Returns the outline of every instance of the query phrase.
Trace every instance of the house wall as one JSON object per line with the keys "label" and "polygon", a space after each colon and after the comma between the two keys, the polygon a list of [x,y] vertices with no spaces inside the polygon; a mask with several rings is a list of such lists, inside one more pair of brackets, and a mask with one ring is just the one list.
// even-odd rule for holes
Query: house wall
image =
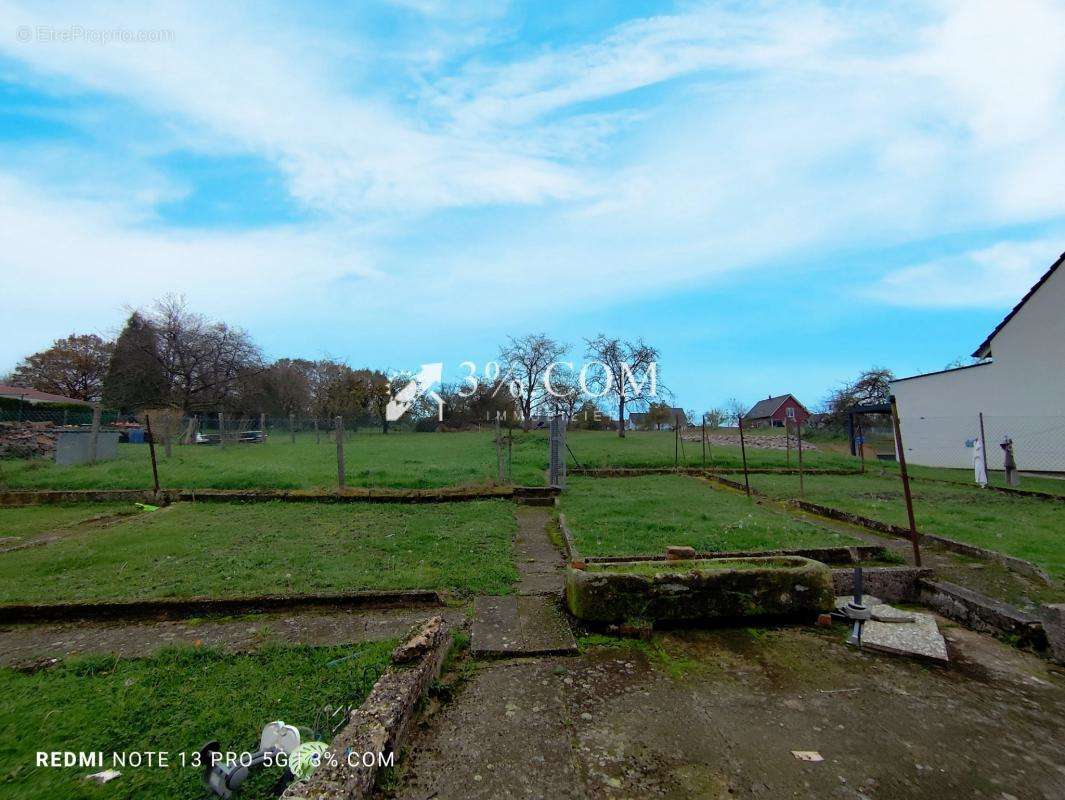
{"label": "house wall", "polygon": [[1002,469],[1002,450],[996,445],[1007,435],[1013,438],[1018,465],[1021,469],[1065,471],[1065,268],[1058,268],[991,342],[992,363],[894,382],[891,387],[897,399],[907,460],[918,465],[971,467],[973,451],[964,444],[979,435],[979,414],[983,411],[989,468]]}
{"label": "house wall", "polygon": [[787,413],[786,409],[793,408],[795,415],[794,420],[801,423],[806,422],[810,415],[797,401],[792,398],[788,398],[781,405],[772,416],[773,421],[783,424],[787,418]]}

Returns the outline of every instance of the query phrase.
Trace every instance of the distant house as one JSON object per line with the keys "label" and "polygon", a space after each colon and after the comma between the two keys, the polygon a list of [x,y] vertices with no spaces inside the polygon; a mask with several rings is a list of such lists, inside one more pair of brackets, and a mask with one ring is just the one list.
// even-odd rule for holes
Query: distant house
{"label": "distant house", "polygon": [[744,427],[784,427],[786,421],[793,423],[805,423],[812,415],[791,393],[779,396],[771,396],[755,404],[743,417]]}
{"label": "distant house", "polygon": [[1065,412],[1062,405],[1065,389],[1065,258],[1064,252],[994,329],[972,354],[977,361],[970,365],[897,379],[889,384],[897,402],[907,460],[915,464],[949,467],[970,467],[976,437],[984,438],[988,466],[1000,470],[1003,463],[1002,440],[1012,439],[1016,462],[1022,470],[1065,472]]}
{"label": "distant house", "polygon": [[48,403],[72,404],[90,406],[89,402],[82,400],[40,391],[30,388],[0,384],[0,397],[14,399],[20,399],[24,402],[31,404]]}
{"label": "distant house", "polygon": [[669,408],[669,413],[665,419],[653,419],[653,415],[649,412],[630,412],[626,424],[628,430],[649,430],[653,429],[664,430],[672,430],[676,427],[683,427],[688,424],[686,412],[681,408]]}

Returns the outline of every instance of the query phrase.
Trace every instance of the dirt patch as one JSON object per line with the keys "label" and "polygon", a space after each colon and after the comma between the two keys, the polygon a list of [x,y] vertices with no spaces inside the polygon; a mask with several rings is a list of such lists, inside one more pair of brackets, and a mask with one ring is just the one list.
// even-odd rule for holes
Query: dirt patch
{"label": "dirt patch", "polygon": [[[453,701],[427,721],[387,795],[403,798],[590,797],[797,797],[808,798],[993,797],[1059,798],[1065,737],[1065,676],[1042,661],[975,634],[952,638],[957,667],[932,667],[904,659],[856,651],[843,644],[844,631],[837,627],[825,631],[797,628],[682,632],[656,636],[652,643],[593,646],[581,657],[483,664]],[[795,759],[792,750],[817,751],[825,760],[815,764]]]}
{"label": "dirt patch", "polygon": [[144,657],[163,647],[182,644],[221,648],[229,652],[247,652],[272,644],[336,645],[401,637],[414,624],[439,614],[454,623],[464,619],[463,609],[428,608],[345,611],[312,610],[293,614],[249,614],[244,616],[119,624],[93,623],[0,626],[0,664],[7,666],[26,666],[82,654],[110,654],[122,657]]}

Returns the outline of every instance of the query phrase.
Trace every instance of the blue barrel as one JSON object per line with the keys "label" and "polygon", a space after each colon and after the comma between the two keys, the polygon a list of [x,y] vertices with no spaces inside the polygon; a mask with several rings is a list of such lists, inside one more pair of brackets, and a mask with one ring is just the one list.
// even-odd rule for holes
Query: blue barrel
{"label": "blue barrel", "polygon": [[132,428],[128,430],[129,443],[134,444],[145,444],[145,431],[141,428]]}

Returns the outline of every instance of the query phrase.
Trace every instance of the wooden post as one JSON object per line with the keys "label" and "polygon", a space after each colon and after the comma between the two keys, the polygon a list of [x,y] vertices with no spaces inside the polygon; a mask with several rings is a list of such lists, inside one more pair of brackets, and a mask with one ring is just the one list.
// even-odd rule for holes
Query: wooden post
{"label": "wooden post", "polygon": [[919,567],[922,565],[910,487],[897,407],[896,397],[892,395],[890,400],[892,420],[895,438],[896,448],[899,462],[910,531],[911,542],[914,556],[915,566]]}
{"label": "wooden post", "polygon": [[294,413],[290,413],[289,416],[290,442],[294,444],[295,442],[295,417]]}
{"label": "wooden post", "polygon": [[789,421],[785,418],[786,447],[786,463],[787,467],[790,467],[791,461],[791,448],[790,425]]}
{"label": "wooden post", "polygon": [[224,448],[224,417],[223,412],[219,411],[217,415],[218,420],[219,436],[219,444],[220,448]]}
{"label": "wooden post", "polygon": [[507,463],[508,483],[513,484],[512,458],[513,454],[513,419],[508,414],[508,446]]}
{"label": "wooden post", "polygon": [[701,460],[702,468],[705,469],[706,465],[706,416],[704,412],[701,427]]}
{"label": "wooden post", "polygon": [[738,422],[741,444],[741,450],[745,483],[747,496],[750,497],[751,493],[745,444],[742,421],[742,417],[738,417]]}
{"label": "wooden post", "polygon": [[804,475],[802,455],[802,439],[801,422],[796,421],[797,447],[797,456],[799,473],[800,493],[800,498],[804,500]]}
{"label": "wooden post", "polygon": [[150,423],[150,417],[146,412],[145,416],[146,432],[149,448],[151,461],[153,480],[153,488],[154,494],[158,495],[159,491],[159,482],[154,438]]}
{"label": "wooden post", "polygon": [[343,422],[342,417],[338,415],[335,419],[335,434],[337,450],[338,482],[338,489],[343,490],[346,484],[344,450],[344,439]]}
{"label": "wooden post", "polygon": [[313,422],[316,442],[316,444],[320,444],[321,441],[320,436],[320,430],[318,422],[317,417],[315,417]]}
{"label": "wooden post", "polygon": [[101,410],[99,404],[93,404],[90,434],[89,453],[89,462],[94,464],[97,460],[98,454],[98,448],[99,434],[101,419]]}
{"label": "wooden post", "polygon": [[673,426],[675,437],[675,457],[674,462],[675,470],[679,465],[679,426],[674,418]]}

